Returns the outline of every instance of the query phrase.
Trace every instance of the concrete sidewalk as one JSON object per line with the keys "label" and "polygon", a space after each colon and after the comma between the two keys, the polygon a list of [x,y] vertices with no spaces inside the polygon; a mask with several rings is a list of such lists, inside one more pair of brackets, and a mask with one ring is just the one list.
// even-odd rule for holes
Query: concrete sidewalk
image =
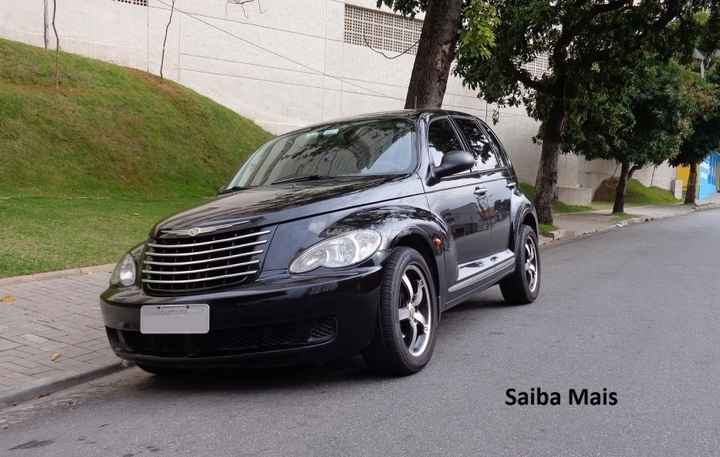
{"label": "concrete sidewalk", "polygon": [[109,271],[97,271],[83,274],[73,270],[65,273],[43,274],[37,276],[0,279],[0,407],[37,396],[49,393],[93,376],[111,372],[120,368],[119,361],[110,350],[102,324],[98,302],[98,296],[108,283]]}
{"label": "concrete sidewalk", "polygon": [[[109,348],[101,318],[98,302],[99,295],[107,285],[112,265],[45,273],[30,276],[0,279],[0,408],[41,395],[45,395],[81,382],[121,369],[122,365]],[[619,225],[692,213],[698,208],[681,205],[628,207],[626,212],[638,216],[628,221],[619,221],[607,210],[584,213],[556,215],[556,224],[566,233],[562,238],[574,238],[585,234],[613,229]],[[715,199],[704,203],[706,208],[720,207],[720,195]]]}
{"label": "concrete sidewalk", "polygon": [[604,231],[634,223],[648,222],[653,220],[684,215],[700,210],[720,207],[720,193],[709,200],[698,201],[694,206],[681,204],[673,205],[626,206],[625,211],[629,217],[624,219],[613,216],[611,208],[577,213],[555,214],[555,225],[558,229],[553,234],[553,238],[544,238],[544,245],[556,239],[567,239]]}

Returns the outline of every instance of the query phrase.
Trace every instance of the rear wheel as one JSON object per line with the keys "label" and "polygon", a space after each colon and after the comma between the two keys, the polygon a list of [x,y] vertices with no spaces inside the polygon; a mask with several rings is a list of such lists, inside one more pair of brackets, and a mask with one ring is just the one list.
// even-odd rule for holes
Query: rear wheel
{"label": "rear wheel", "polygon": [[421,370],[430,360],[434,347],[438,316],[437,298],[429,269],[425,260],[420,253],[410,248],[402,247],[394,250],[385,264],[381,298],[378,313],[378,321],[373,343],[362,353],[371,367],[385,374],[400,375],[409,375]]}
{"label": "rear wheel", "polygon": [[533,229],[527,225],[523,225],[520,231],[520,235],[516,241],[516,265],[515,272],[501,281],[500,286],[501,291],[506,302],[510,304],[528,304],[533,302],[539,294],[541,279],[541,265],[538,248],[537,235]]}

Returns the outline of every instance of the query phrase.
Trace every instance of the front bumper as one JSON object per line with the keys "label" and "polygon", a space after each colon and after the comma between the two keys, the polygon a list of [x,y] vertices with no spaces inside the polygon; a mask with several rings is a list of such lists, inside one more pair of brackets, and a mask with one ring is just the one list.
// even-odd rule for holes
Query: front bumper
{"label": "front bumper", "polygon": [[[121,358],[157,366],[169,366],[183,368],[235,365],[287,365],[310,362],[324,362],[335,358],[357,354],[371,342],[376,324],[380,292],[382,266],[375,265],[332,274],[292,276],[285,274],[260,278],[256,282],[231,289],[185,296],[160,297],[146,295],[141,288],[109,288],[101,297],[101,308],[110,343],[114,352]],[[192,304],[207,303],[210,308],[210,333],[203,335],[144,335],[140,333],[140,309],[142,305],[159,304]]]}

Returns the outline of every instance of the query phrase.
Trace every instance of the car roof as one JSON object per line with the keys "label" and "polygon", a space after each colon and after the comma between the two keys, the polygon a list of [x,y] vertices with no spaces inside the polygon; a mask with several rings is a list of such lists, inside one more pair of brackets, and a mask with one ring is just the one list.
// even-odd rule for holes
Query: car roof
{"label": "car roof", "polygon": [[286,133],[287,134],[297,133],[307,130],[316,129],[327,125],[331,125],[339,123],[369,120],[395,118],[402,118],[414,121],[426,114],[439,116],[444,115],[455,115],[477,117],[467,113],[449,110],[435,109],[418,110],[410,109],[408,110],[401,110],[389,111],[370,113],[341,118],[327,120],[319,123],[314,124]]}

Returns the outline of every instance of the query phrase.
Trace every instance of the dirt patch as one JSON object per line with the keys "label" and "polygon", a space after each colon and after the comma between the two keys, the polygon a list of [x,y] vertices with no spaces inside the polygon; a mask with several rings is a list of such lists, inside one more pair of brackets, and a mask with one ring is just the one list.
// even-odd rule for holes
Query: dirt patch
{"label": "dirt patch", "polygon": [[155,88],[173,97],[180,95],[180,90],[177,85],[168,80],[164,80],[157,76],[137,69],[127,68],[127,71],[131,74],[145,81],[154,88]]}
{"label": "dirt patch", "polygon": [[618,182],[618,178],[614,177],[611,177],[604,180],[599,186],[596,190],[593,196],[593,201],[603,201],[610,202],[614,201],[615,197],[615,193]]}

